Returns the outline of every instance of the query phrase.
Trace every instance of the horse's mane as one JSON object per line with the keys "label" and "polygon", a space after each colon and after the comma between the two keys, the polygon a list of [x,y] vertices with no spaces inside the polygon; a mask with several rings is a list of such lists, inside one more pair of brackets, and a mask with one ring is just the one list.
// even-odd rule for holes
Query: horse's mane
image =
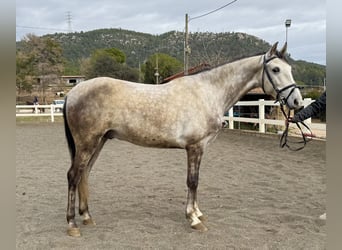
{"label": "horse's mane", "polygon": [[210,66],[203,69],[199,71],[188,74],[189,75],[196,75],[219,67],[225,65],[229,63],[233,63],[233,62],[237,61],[250,57],[257,56],[265,54],[265,52],[258,53],[251,55],[243,55],[236,58],[234,58],[230,60],[220,63],[214,66]]}
{"label": "horse's mane", "polygon": [[[251,57],[263,55],[267,52],[259,52],[251,55],[242,55],[240,56],[214,66],[210,66],[212,65],[205,63],[200,64],[206,66],[201,69],[193,72],[189,72],[187,76],[191,76],[203,73],[227,64],[230,63],[232,63],[246,58]],[[275,54],[278,58],[285,60],[287,62],[288,62],[287,58],[284,56],[278,51],[276,51]],[[173,79],[169,79],[170,77],[167,78],[162,81],[161,83],[166,83],[174,79],[184,76],[185,75],[179,76],[175,76],[178,74],[174,75]]]}
{"label": "horse's mane", "polygon": [[[260,56],[266,54],[266,52],[260,52],[250,55],[243,55],[232,59],[232,60],[225,62],[211,68],[215,68],[226,64],[235,62],[249,57]],[[276,57],[277,57],[286,61],[287,61],[287,58],[284,56],[277,50],[275,53]]]}
{"label": "horse's mane", "polygon": [[[265,54],[267,52],[260,52],[250,55],[244,55],[237,57],[225,62],[221,63],[217,65],[208,67],[202,70],[189,74],[190,75],[196,75],[219,67],[225,65],[229,63],[232,63],[249,57],[260,56]],[[282,55],[278,50],[275,53],[275,55],[279,58],[284,60],[287,62],[288,62],[287,57]]]}

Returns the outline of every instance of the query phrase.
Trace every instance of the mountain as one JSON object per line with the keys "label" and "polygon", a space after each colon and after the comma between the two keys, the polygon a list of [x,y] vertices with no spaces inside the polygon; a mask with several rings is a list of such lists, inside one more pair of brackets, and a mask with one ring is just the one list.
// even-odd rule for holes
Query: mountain
{"label": "mountain", "polygon": [[[72,68],[72,72],[76,74],[79,70],[80,59],[89,57],[94,50],[104,48],[116,48],[122,50],[126,55],[126,62],[128,66],[138,68],[148,57],[157,52],[167,54],[183,62],[184,50],[184,32],[172,31],[159,35],[155,35],[120,29],[100,29],[86,32],[60,33],[51,34],[45,36],[52,38],[60,43],[63,50],[63,54],[66,59],[68,67]],[[195,66],[201,63],[208,63],[213,66],[266,51],[270,48],[271,44],[257,37],[243,33],[231,32],[220,33],[202,32],[190,33],[189,43],[191,48],[190,61],[189,67]],[[325,77],[325,66],[317,64],[294,60],[290,58],[288,58],[294,70],[293,75],[297,82],[301,84],[320,85]],[[22,40],[17,43],[17,48],[20,48]]]}

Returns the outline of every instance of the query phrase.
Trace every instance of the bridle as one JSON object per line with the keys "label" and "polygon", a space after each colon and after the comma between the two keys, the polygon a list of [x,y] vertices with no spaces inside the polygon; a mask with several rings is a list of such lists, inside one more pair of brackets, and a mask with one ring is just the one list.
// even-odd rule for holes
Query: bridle
{"label": "bridle", "polygon": [[[293,151],[297,151],[303,149],[308,141],[310,141],[313,136],[311,131],[309,127],[305,123],[301,122],[295,122],[296,126],[298,127],[300,131],[302,136],[302,140],[293,142],[288,139],[289,124],[290,112],[291,110],[289,109],[287,114],[285,111],[284,106],[287,105],[287,101],[296,88],[300,88],[294,83],[290,84],[280,89],[278,89],[275,85],[270,73],[269,72],[267,67],[267,63],[276,58],[278,58],[277,56],[271,57],[267,59],[265,55],[263,57],[263,63],[262,84],[262,88],[265,94],[266,92],[264,87],[265,83],[265,75],[266,75],[273,88],[277,94],[275,103],[279,102],[281,110],[286,120],[286,124],[285,129],[280,139],[280,148],[286,147]],[[299,123],[300,123],[310,132],[308,138],[304,133]],[[281,93],[286,90],[292,88],[287,97],[281,97]],[[303,144],[300,146],[295,148],[290,146],[289,143]]]}
{"label": "bridle", "polygon": [[[275,90],[277,94],[275,103],[278,102],[282,105],[286,105],[288,99],[296,88],[298,88],[298,87],[295,83],[291,84],[288,85],[283,88],[279,89],[275,85],[273,80],[269,72],[267,67],[267,63],[279,57],[274,56],[267,59],[266,60],[266,56],[264,54],[263,61],[263,65],[262,84],[262,88],[265,94],[266,92],[264,87],[265,83],[265,73],[274,90]],[[286,98],[282,97],[281,98],[281,93],[286,90],[292,88],[290,92],[287,96]]]}

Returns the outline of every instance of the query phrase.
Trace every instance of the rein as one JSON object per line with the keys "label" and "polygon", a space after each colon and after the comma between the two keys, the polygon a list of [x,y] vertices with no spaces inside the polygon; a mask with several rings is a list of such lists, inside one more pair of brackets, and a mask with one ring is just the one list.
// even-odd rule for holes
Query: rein
{"label": "rein", "polygon": [[[288,138],[289,126],[290,122],[289,121],[290,115],[290,111],[289,109],[287,115],[284,109],[284,105],[280,105],[281,109],[282,112],[286,120],[286,126],[284,131],[280,139],[280,147],[283,148],[286,146],[289,149],[293,151],[298,151],[304,148],[308,142],[312,139],[313,135],[312,132],[308,126],[303,122],[295,122],[295,123],[297,127],[300,131],[301,132],[302,140],[298,141],[290,141]],[[304,133],[302,127],[299,125],[302,124],[309,132],[309,136],[308,136]],[[300,144],[300,146],[298,147],[291,147],[289,143],[294,144]]]}
{"label": "rein", "polygon": [[[295,122],[296,125],[300,131],[301,133],[302,139],[303,140],[294,142],[289,140],[288,138],[289,126],[290,114],[290,110],[288,110],[288,113],[285,112],[284,107],[287,103],[288,99],[296,88],[300,88],[294,83],[289,85],[284,87],[285,88],[278,89],[275,85],[271,76],[266,66],[268,62],[278,57],[272,57],[266,60],[266,57],[264,56],[263,66],[262,83],[262,88],[264,92],[265,93],[266,93],[264,87],[265,77],[265,73],[274,90],[275,90],[277,94],[275,103],[278,102],[280,103],[280,107],[283,114],[286,120],[286,126],[284,131],[280,139],[280,147],[282,148],[286,146],[288,148],[293,151],[298,151],[302,149],[306,146],[307,142],[310,141],[313,136],[312,132],[308,126],[303,122]],[[289,88],[293,88],[292,89],[285,99],[280,96],[281,93]],[[310,135],[307,137],[304,133],[302,128],[299,124],[299,123],[303,125],[309,132]],[[292,147],[288,144],[290,143],[301,144],[301,146],[297,147]]]}

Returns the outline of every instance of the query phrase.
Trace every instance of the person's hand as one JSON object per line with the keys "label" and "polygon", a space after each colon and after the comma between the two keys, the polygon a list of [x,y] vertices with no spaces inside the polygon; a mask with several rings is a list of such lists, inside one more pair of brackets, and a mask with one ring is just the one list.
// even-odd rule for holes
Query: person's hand
{"label": "person's hand", "polygon": [[288,117],[286,120],[286,125],[288,125],[288,123],[296,123],[297,121],[292,117]]}

